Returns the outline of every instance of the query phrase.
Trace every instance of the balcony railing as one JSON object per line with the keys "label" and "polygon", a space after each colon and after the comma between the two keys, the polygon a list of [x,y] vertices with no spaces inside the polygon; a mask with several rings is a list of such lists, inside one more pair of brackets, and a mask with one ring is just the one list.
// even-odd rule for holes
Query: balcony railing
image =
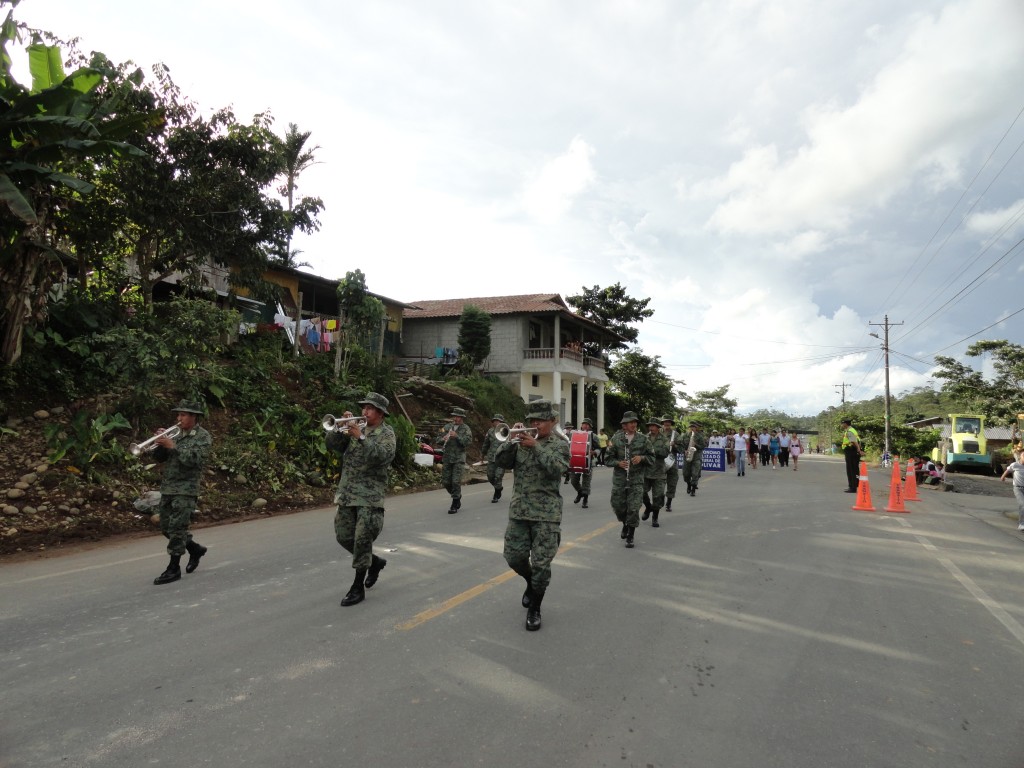
{"label": "balcony railing", "polygon": [[[605,360],[601,357],[589,356],[568,348],[560,348],[559,355],[561,359],[571,360],[586,366],[590,366],[604,370],[606,366]],[[524,360],[553,360],[555,357],[555,349],[551,348],[528,348],[523,350],[523,356]]]}

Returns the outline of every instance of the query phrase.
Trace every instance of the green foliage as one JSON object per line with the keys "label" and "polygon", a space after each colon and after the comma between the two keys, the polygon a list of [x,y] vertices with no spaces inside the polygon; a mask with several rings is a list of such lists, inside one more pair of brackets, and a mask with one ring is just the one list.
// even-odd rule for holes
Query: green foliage
{"label": "green foliage", "polygon": [[736,400],[728,397],[729,384],[716,389],[705,391],[699,391],[694,395],[687,398],[687,404],[689,411],[688,417],[696,419],[701,422],[705,430],[709,432],[713,430],[723,432],[735,419]]}
{"label": "green foliage", "polygon": [[582,287],[582,294],[567,297],[566,302],[577,310],[577,314],[608,329],[624,338],[626,342],[614,342],[607,345],[610,350],[625,350],[629,344],[636,344],[639,330],[631,325],[653,316],[655,310],[647,308],[651,298],[640,300],[629,297],[619,282],[610,287],[602,288],[596,285],[591,288]]}
{"label": "green foliage", "polygon": [[415,438],[414,425],[403,416],[392,416],[388,419],[396,435],[396,454],[392,465],[394,469],[406,474],[413,465],[413,456],[418,450],[418,443]]}
{"label": "green foliage", "polygon": [[521,398],[508,389],[497,377],[475,377],[453,380],[449,383],[454,387],[466,392],[474,401],[476,409],[489,417],[495,413],[501,413],[505,418],[507,423],[512,424],[523,419],[526,412],[526,405]]}
{"label": "green foliage", "polygon": [[673,388],[676,383],[665,374],[659,356],[647,356],[639,349],[633,349],[621,355],[608,370],[608,376],[615,390],[621,395],[629,410],[633,410],[642,418],[675,412],[676,408],[675,396]]}
{"label": "green foliage", "polygon": [[994,375],[990,380],[984,378],[983,374],[949,357],[937,356],[936,361],[939,367],[934,376],[944,380],[943,392],[956,400],[964,412],[981,413],[996,422],[1015,424],[1016,414],[1024,411],[1024,346],[1013,344],[1005,340],[978,341],[967,348],[966,354],[971,357],[983,357],[987,354],[991,356]]}
{"label": "green foliage", "polygon": [[466,305],[461,314],[459,324],[458,344],[460,352],[460,363],[464,358],[471,371],[482,364],[491,353],[491,318],[490,314],[473,305]]}
{"label": "green foliage", "polygon": [[44,432],[50,452],[49,459],[52,464],[67,458],[71,464],[91,480],[97,476],[98,466],[121,464],[126,458],[125,450],[110,433],[115,430],[132,428],[130,424],[119,412],[113,415],[103,414],[93,416],[81,409],[75,415],[68,426],[55,422],[46,425]]}

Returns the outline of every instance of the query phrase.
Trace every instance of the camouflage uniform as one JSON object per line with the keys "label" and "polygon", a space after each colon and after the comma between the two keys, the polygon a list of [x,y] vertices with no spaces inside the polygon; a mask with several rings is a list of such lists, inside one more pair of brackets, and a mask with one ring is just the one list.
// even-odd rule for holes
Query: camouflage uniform
{"label": "camouflage uniform", "polygon": [[[505,533],[503,554],[510,568],[526,580],[527,589],[522,604],[530,609],[527,619],[527,629],[540,629],[540,604],[550,582],[551,564],[560,544],[560,524],[562,516],[562,501],[559,481],[569,464],[569,447],[567,441],[551,433],[529,448],[512,441],[506,442],[498,449],[495,459],[503,468],[514,470],[513,493],[509,510],[509,521]],[[527,419],[547,419],[556,417],[549,401],[539,400],[531,403]],[[531,626],[531,616],[536,621]]]}
{"label": "camouflage uniform", "polygon": [[[626,527],[634,529],[639,526],[645,474],[652,461],[650,443],[647,436],[637,431],[631,442],[627,442],[625,431],[619,430],[610,438],[606,454],[606,466],[613,466],[613,475],[611,497],[611,505],[617,519]],[[618,467],[617,463],[628,458],[629,460],[637,456],[643,456],[645,460],[635,465],[631,464],[628,471]],[[627,422],[632,413],[628,411],[623,418]]]}
{"label": "camouflage uniform", "polygon": [[[462,484],[462,476],[464,471],[466,456],[466,450],[472,441],[472,434],[468,424],[462,423],[457,426],[453,424],[454,434],[449,437],[443,447],[442,472],[442,485],[452,497],[452,506],[448,512],[456,511],[461,507]],[[465,417],[465,411],[460,408],[455,408],[451,415]]]}
{"label": "camouflage uniform", "polygon": [[665,481],[667,469],[664,459],[669,455],[670,447],[668,437],[660,432],[652,438],[649,433],[647,437],[650,443],[653,462],[645,471],[643,502],[645,506],[644,520],[649,516],[653,516],[653,525],[657,528],[659,513],[665,501]]}
{"label": "camouflage uniform", "polygon": [[486,465],[486,473],[487,479],[494,489],[493,502],[497,502],[502,494],[505,469],[495,463],[494,458],[497,451],[502,443],[496,438],[496,431],[505,418],[500,414],[495,414],[491,422],[497,421],[500,425],[492,426],[487,432],[482,444],[482,452]]}
{"label": "camouflage uniform", "polygon": [[[707,438],[700,429],[700,425],[690,424],[698,427],[698,431],[681,436],[678,440],[681,450],[684,454],[683,478],[687,484],[687,491],[691,496],[695,495],[702,470],[702,454],[708,443]],[[691,455],[689,449],[691,442],[695,450]]]}
{"label": "camouflage uniform", "polygon": [[675,432],[675,440],[671,440],[674,431],[674,424],[671,419],[662,418],[662,432],[667,433],[670,441],[670,451],[669,455],[673,460],[671,466],[667,466],[665,479],[666,483],[666,511],[671,511],[671,505],[676,493],[679,477],[679,470],[677,464],[677,458],[679,451],[679,433]]}
{"label": "camouflage uniform", "polygon": [[173,450],[158,446],[153,450],[154,460],[165,464],[160,488],[161,496],[159,511],[161,532],[168,540],[167,553],[172,556],[180,556],[186,553],[193,538],[188,530],[192,515],[196,509],[199,492],[199,483],[203,467],[209,459],[213,439],[209,432],[197,424],[193,429],[183,433],[177,438]]}
{"label": "camouflage uniform", "polygon": [[[572,486],[577,492],[576,502],[583,498],[584,508],[588,507],[588,498],[591,492],[592,477],[593,455],[597,448],[597,440],[594,432],[588,431],[589,437],[587,450],[587,454],[590,459],[587,464],[587,469],[583,472],[572,472],[571,481]],[[589,420],[583,420],[580,424],[584,423],[590,424]]]}
{"label": "camouflage uniform", "polygon": [[336,431],[328,434],[327,443],[329,449],[340,451],[343,455],[342,472],[334,499],[337,509],[334,521],[335,538],[341,546],[353,555],[352,566],[355,570],[369,569],[373,557],[372,546],[382,529],[384,513],[383,501],[388,487],[389,469],[394,459],[396,450],[396,437],[391,425],[382,422],[377,428],[366,428],[362,435],[366,439],[354,440],[348,435]]}

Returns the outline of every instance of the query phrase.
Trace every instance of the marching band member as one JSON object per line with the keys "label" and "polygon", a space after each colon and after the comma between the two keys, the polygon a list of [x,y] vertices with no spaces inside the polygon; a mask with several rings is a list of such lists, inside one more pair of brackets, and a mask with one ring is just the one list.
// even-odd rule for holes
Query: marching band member
{"label": "marching band member", "polygon": [[467,411],[455,406],[450,414],[454,422],[448,430],[443,442],[442,477],[442,484],[453,500],[447,514],[456,514],[461,506],[462,484],[462,477],[465,465],[466,451],[472,440],[472,434],[469,426],[464,423]]}
{"label": "marching band member", "polygon": [[622,417],[620,430],[615,433],[610,440],[606,454],[606,465],[614,467],[611,496],[611,505],[616,517],[623,525],[620,537],[626,540],[626,548],[633,548],[635,531],[641,521],[639,511],[642,501],[646,468],[652,461],[650,446],[646,436],[637,432],[638,418],[633,411],[626,411]]}
{"label": "marching band member", "polygon": [[652,518],[652,527],[661,527],[658,518],[665,498],[666,470],[665,460],[671,451],[667,436],[661,433],[660,419],[652,418],[648,423],[648,437],[654,462],[646,468],[644,483],[643,503],[645,508],[642,519]]}
{"label": "marching band member", "polygon": [[520,603],[528,609],[525,627],[529,632],[541,629],[541,605],[550,582],[551,564],[560,543],[562,504],[559,480],[569,464],[569,443],[552,433],[559,416],[549,400],[537,400],[529,404],[526,420],[538,432],[536,437],[524,432],[521,439],[504,441],[497,451],[495,461],[505,469],[513,469],[513,490],[504,542],[504,557],[510,568],[524,579],[527,586]]}
{"label": "marching band member", "polygon": [[571,483],[573,488],[578,492],[573,504],[583,501],[582,508],[588,508],[588,500],[591,490],[593,460],[597,449],[596,437],[592,431],[592,422],[587,417],[581,420],[580,431],[587,433],[586,459],[585,470],[581,472],[572,472]]}
{"label": "marching band member", "polygon": [[494,457],[501,443],[496,436],[497,429],[504,423],[504,417],[499,413],[495,413],[491,421],[491,427],[486,434],[482,444],[482,452],[486,465],[486,478],[495,490],[491,502],[496,504],[501,497],[503,489],[503,478],[505,471],[494,462]]}
{"label": "marching band member", "polygon": [[347,607],[364,601],[366,588],[374,586],[387,561],[373,553],[372,547],[383,526],[384,509],[383,502],[388,487],[389,469],[396,454],[396,438],[392,427],[383,422],[388,413],[389,400],[381,394],[370,392],[360,401],[365,427],[354,421],[347,429],[331,431],[327,437],[327,448],[343,453],[342,471],[334,499],[337,509],[334,521],[335,536],[339,544],[353,556],[352,563],[355,575],[352,586],[339,605]]}

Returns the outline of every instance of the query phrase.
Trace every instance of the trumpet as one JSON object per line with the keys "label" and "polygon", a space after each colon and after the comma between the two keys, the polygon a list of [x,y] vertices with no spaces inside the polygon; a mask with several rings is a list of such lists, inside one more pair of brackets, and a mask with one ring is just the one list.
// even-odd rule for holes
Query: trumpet
{"label": "trumpet", "polygon": [[158,433],[146,440],[140,443],[133,443],[129,445],[128,450],[133,456],[139,456],[143,453],[154,449],[158,440],[165,437],[174,440],[181,434],[181,429],[176,425],[168,428]]}
{"label": "trumpet", "polygon": [[354,416],[350,417],[336,417],[330,414],[328,414],[323,417],[321,424],[324,431],[329,432],[336,431],[343,432],[347,432],[350,426],[355,425],[361,430],[367,426],[367,421],[363,418]]}
{"label": "trumpet", "polygon": [[[528,436],[536,440],[539,436],[539,429],[531,427],[511,428],[507,424],[503,424],[495,429],[495,439],[499,442],[505,442],[511,440],[518,443],[524,436]],[[570,443],[572,439],[564,432],[560,425],[556,424],[550,434],[557,436]]]}

